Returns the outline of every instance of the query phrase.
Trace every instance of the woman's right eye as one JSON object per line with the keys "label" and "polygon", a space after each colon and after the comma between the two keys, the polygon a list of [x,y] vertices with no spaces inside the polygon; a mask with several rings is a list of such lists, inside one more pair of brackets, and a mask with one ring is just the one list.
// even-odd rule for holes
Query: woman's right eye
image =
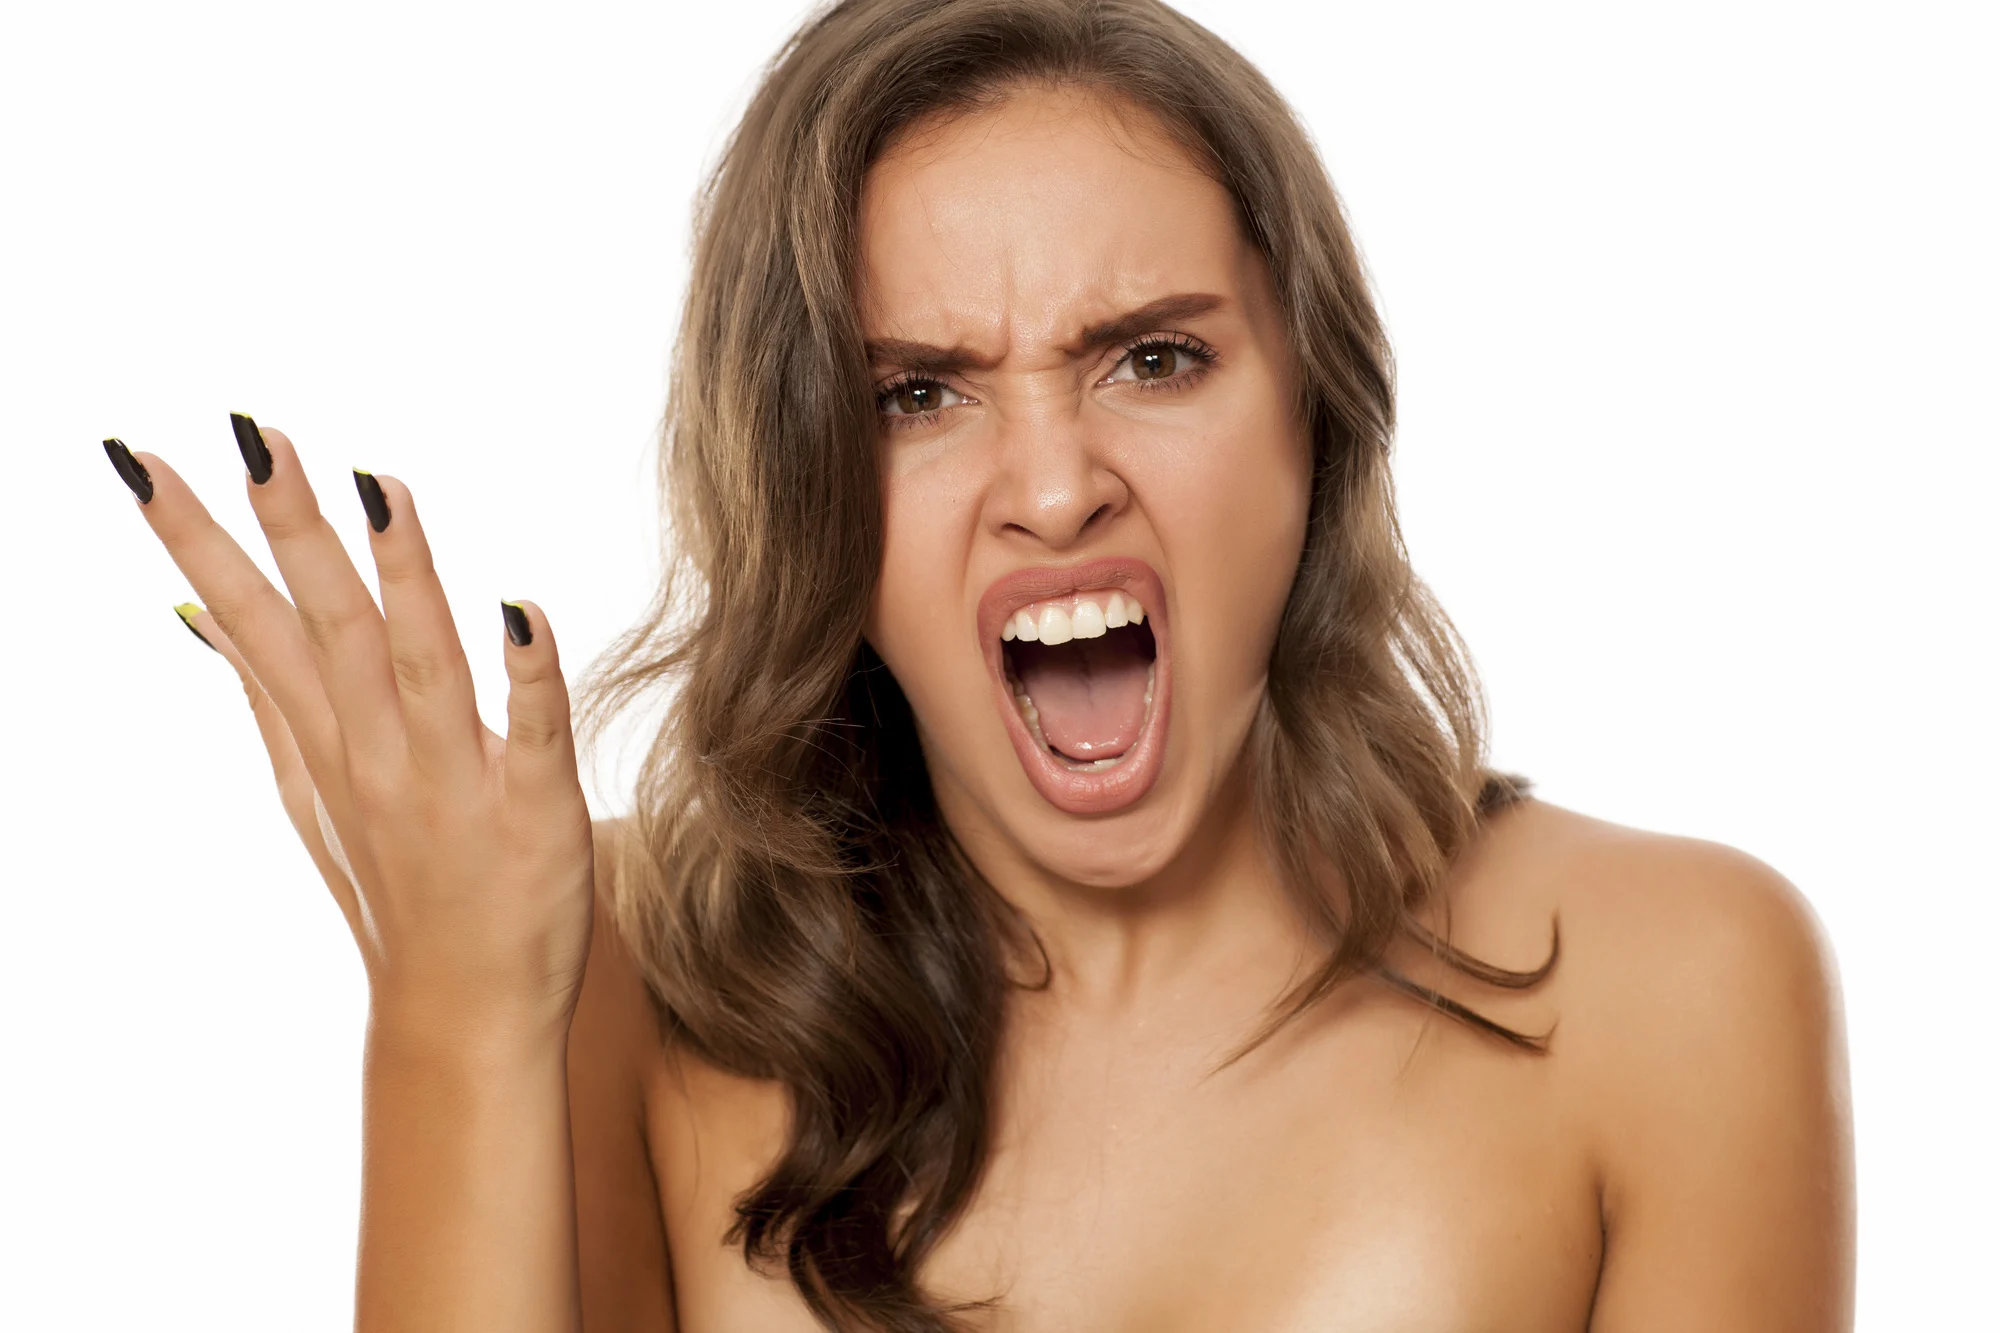
{"label": "woman's right eye", "polygon": [[[930,418],[943,409],[966,401],[963,395],[936,380],[922,377],[910,377],[890,383],[878,392],[878,408],[884,416],[911,418]],[[907,421],[898,421],[897,425],[915,424]]]}

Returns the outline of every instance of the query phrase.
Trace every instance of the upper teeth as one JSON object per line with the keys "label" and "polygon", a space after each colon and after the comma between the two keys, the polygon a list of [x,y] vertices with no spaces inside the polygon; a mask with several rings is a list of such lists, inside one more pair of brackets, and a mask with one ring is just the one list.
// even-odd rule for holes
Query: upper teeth
{"label": "upper teeth", "polygon": [[1002,641],[1020,640],[1055,645],[1075,639],[1101,637],[1108,628],[1142,624],[1146,615],[1137,600],[1117,591],[1107,593],[1078,595],[1068,606],[1061,602],[1048,602],[1018,609],[1002,626]]}

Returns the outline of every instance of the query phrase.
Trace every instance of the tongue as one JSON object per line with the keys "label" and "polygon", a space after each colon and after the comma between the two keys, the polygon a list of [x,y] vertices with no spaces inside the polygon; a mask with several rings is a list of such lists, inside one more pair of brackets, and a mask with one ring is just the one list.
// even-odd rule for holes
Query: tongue
{"label": "tongue", "polygon": [[1078,640],[1052,647],[1030,643],[1016,644],[1015,671],[1036,709],[1042,733],[1053,748],[1068,758],[1082,761],[1120,756],[1136,742],[1144,720],[1146,677],[1151,657],[1135,636],[1115,633],[1098,638]]}

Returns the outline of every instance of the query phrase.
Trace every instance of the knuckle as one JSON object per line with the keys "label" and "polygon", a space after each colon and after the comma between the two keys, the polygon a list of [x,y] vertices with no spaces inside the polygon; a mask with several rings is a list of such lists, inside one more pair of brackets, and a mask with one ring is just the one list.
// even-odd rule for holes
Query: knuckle
{"label": "knuckle", "polygon": [[533,691],[548,688],[561,682],[560,670],[552,654],[534,652],[532,646],[528,652],[507,654],[507,670],[514,685]]}
{"label": "knuckle", "polygon": [[384,585],[399,587],[414,585],[427,585],[435,579],[435,570],[428,551],[419,545],[416,549],[402,551],[387,557],[377,556],[378,577]]}
{"label": "knuckle", "polygon": [[414,697],[429,697],[440,693],[449,680],[451,674],[445,664],[432,654],[405,649],[391,651],[392,670],[399,689],[404,695]]}
{"label": "knuckle", "polygon": [[299,623],[308,642],[316,648],[324,648],[332,643],[338,636],[339,626],[337,618],[329,614],[300,607],[297,612]]}
{"label": "knuckle", "polygon": [[348,782],[348,792],[351,804],[357,815],[365,820],[378,815],[393,802],[385,784],[362,772],[353,771],[351,767]]}
{"label": "knuckle", "polygon": [[319,649],[328,648],[351,633],[363,619],[357,608],[343,606],[320,610],[298,607],[297,614],[301,628],[310,644]]}
{"label": "knuckle", "polygon": [[532,715],[514,714],[509,719],[508,746],[536,754],[545,754],[560,749],[567,735],[566,730],[547,717],[538,714]]}
{"label": "knuckle", "polygon": [[313,533],[323,519],[314,505],[297,506],[279,503],[267,505],[257,511],[259,525],[268,542],[275,544],[292,542]]}
{"label": "knuckle", "polygon": [[349,753],[347,764],[347,787],[354,809],[365,819],[374,819],[409,807],[407,775],[400,765],[373,760]]}
{"label": "knuckle", "polygon": [[253,625],[258,616],[257,604],[263,600],[231,589],[209,591],[204,598],[205,605],[211,617],[231,641],[240,647],[256,638]]}
{"label": "knuckle", "polygon": [[360,826],[366,828],[379,828],[384,821],[401,810],[401,804],[388,785],[376,781],[352,778],[348,788],[348,804]]}

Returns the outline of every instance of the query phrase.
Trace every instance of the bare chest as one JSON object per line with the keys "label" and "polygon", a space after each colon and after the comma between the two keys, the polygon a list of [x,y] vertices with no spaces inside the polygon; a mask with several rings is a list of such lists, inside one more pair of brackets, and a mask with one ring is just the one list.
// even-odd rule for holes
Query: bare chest
{"label": "bare chest", "polygon": [[[989,1161],[974,1200],[923,1270],[931,1291],[949,1300],[993,1301],[971,1324],[998,1333],[1161,1333],[1228,1328],[1270,1333],[1425,1329],[1437,1333],[1584,1330],[1602,1254],[1595,1186],[1547,1060],[1492,1047],[1437,1020],[1418,1041],[1419,1020],[1396,1007],[1375,1022],[1348,1020],[1335,1040],[1306,1039],[1221,1073],[1169,1046],[1048,1050],[1001,1083]],[[683,1333],[817,1329],[786,1283],[750,1273],[737,1250],[720,1244],[734,1193],[750,1184],[776,1144],[782,1121],[743,1102],[710,1117],[699,1172],[670,1167],[662,1181]],[[766,1114],[760,1147],[731,1136]]]}

